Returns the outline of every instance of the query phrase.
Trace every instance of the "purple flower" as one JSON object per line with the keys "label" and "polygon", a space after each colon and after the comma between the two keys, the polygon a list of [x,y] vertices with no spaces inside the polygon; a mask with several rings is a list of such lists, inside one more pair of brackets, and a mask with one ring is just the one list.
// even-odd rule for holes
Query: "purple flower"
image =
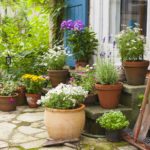
{"label": "purple flower", "polygon": [[103,58],[104,58],[106,53],[103,51],[100,52],[100,57]]}
{"label": "purple flower", "polygon": [[79,31],[83,30],[84,26],[83,22],[80,20],[78,20],[74,22],[74,30]]}
{"label": "purple flower", "polygon": [[113,48],[115,48],[116,43],[117,42],[113,41]]}
{"label": "purple flower", "polygon": [[68,20],[67,22],[66,29],[71,30],[75,29],[74,28],[74,22],[72,20]]}
{"label": "purple flower", "polygon": [[10,97],[9,102],[12,104],[16,102],[15,99],[11,98]]}
{"label": "purple flower", "polygon": [[62,21],[61,25],[61,29],[66,29],[67,23],[67,21],[65,20],[63,21]]}
{"label": "purple flower", "polygon": [[103,39],[103,43],[105,43],[105,36]]}

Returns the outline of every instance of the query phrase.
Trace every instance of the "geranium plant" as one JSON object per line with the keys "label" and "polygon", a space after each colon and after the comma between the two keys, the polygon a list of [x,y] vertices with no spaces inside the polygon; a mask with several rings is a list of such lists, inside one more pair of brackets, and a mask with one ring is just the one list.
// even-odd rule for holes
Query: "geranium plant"
{"label": "geranium plant", "polygon": [[65,65],[66,57],[67,55],[63,46],[61,45],[57,46],[55,46],[52,48],[47,51],[49,52],[44,53],[44,55],[42,57],[42,65],[46,67],[47,69],[52,70],[62,70]]}
{"label": "geranium plant", "polygon": [[129,27],[125,28],[127,29],[121,31],[117,36],[116,38],[117,46],[119,49],[119,50],[121,57],[122,61],[138,61],[143,60],[144,50],[145,39],[143,35],[141,35],[141,29],[137,27],[136,27],[132,29]]}
{"label": "geranium plant", "polygon": [[91,56],[95,54],[95,52],[97,49],[98,45],[98,41],[96,37],[96,34],[87,27],[84,27],[84,25],[82,21],[80,20],[73,21],[71,20],[64,20],[61,25],[61,29],[70,31],[69,32],[68,41],[68,45],[72,50],[74,56],[77,61],[82,61],[80,60],[88,61],[91,57]]}
{"label": "geranium plant", "polygon": [[24,84],[26,88],[26,92],[32,94],[37,94],[41,93],[41,91],[45,84],[46,80],[46,79],[41,76],[34,75],[30,74],[25,74],[21,77],[23,84],[24,82]]}
{"label": "geranium plant", "polygon": [[77,86],[62,84],[62,83],[57,86],[57,87],[50,90],[48,92],[46,95],[41,97],[41,100],[38,101],[38,104],[42,104],[44,106],[49,108],[62,109],[72,109],[78,107],[84,100],[87,95],[88,92],[84,90],[81,86]]}
{"label": "geranium plant", "polygon": [[129,124],[129,122],[126,117],[121,111],[111,111],[107,113],[102,114],[104,115],[100,117],[95,121],[99,124],[99,125],[107,130],[119,130],[124,128],[128,126]]}

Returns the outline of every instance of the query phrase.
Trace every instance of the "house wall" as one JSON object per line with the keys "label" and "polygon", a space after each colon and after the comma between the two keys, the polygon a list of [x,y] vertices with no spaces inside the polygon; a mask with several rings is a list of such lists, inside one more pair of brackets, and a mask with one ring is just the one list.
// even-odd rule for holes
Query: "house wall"
{"label": "house wall", "polygon": [[[90,0],[90,10],[89,21],[90,26],[96,33],[100,43],[102,43],[102,39],[105,37],[107,37],[108,38],[111,34],[112,38],[113,39],[114,39],[114,37],[120,30],[120,0],[114,0],[116,1],[110,0]],[[146,54],[145,58],[150,60],[150,43],[149,46],[148,44],[150,41],[150,0],[148,0],[148,4],[147,13],[148,17],[147,18],[147,43],[146,50]],[[111,44],[107,44],[106,49],[108,49],[112,51],[112,56],[115,62],[115,64],[119,65],[121,64],[120,59],[119,53],[117,48],[113,48],[112,44],[113,40],[111,42],[108,42]],[[103,48],[100,45],[99,50]],[[94,61],[96,58],[97,57],[94,57]],[[105,42],[107,43],[107,39]]]}

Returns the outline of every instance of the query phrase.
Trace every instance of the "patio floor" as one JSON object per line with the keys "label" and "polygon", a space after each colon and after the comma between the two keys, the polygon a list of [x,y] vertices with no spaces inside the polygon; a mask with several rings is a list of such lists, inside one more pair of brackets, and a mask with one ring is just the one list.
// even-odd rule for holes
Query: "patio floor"
{"label": "patio floor", "polygon": [[[26,149],[35,150],[74,150],[71,148],[63,146],[55,147],[42,148],[42,144],[46,142],[46,140],[48,137],[45,127],[43,123],[43,113],[44,109],[43,108],[39,108],[33,109],[27,107],[29,106],[19,106],[21,107],[17,107],[17,110],[12,112],[1,112],[0,110],[0,150],[28,150]],[[138,149],[134,147],[125,142],[115,143],[113,143],[107,142],[105,138],[91,138],[83,136],[82,135],[81,139],[78,150],[130,150],[136,150]]]}

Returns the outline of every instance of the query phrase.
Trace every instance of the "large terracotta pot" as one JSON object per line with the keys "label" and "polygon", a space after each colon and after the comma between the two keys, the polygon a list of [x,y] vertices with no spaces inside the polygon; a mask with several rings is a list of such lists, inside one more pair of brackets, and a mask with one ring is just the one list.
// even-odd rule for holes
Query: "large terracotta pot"
{"label": "large terracotta pot", "polygon": [[59,84],[62,83],[66,83],[69,78],[69,71],[66,69],[62,70],[48,70],[48,73],[52,86],[55,87]]}
{"label": "large terracotta pot", "polygon": [[132,61],[134,62],[129,61],[125,61],[124,63],[123,61],[123,66],[125,70],[126,80],[127,78],[127,83],[131,85],[143,85],[145,81],[145,78],[147,73],[147,69],[149,65],[149,61]]}
{"label": "large terracotta pot", "polygon": [[96,84],[95,87],[98,94],[99,101],[101,106],[104,108],[109,109],[116,108],[118,106],[119,102],[120,95],[123,87],[124,86],[120,83],[116,83],[118,84],[110,85],[106,85]]}
{"label": "large terracotta pot", "polygon": [[41,98],[41,94],[30,94],[26,93],[26,96],[28,104],[30,108],[37,108],[39,105],[38,106],[37,101]]}
{"label": "large terracotta pot", "polygon": [[76,109],[70,109],[64,110],[48,108],[45,109],[44,118],[44,122],[48,132],[50,138],[54,139],[55,140],[60,140],[58,139],[64,140],[68,139],[79,138],[84,127],[85,121],[85,113],[84,109],[85,107],[82,103],[81,107],[80,107]]}
{"label": "large terracotta pot", "polygon": [[26,88],[23,86],[19,86],[16,91],[18,95],[16,99],[16,105],[19,106],[26,105],[27,104],[26,95],[25,97]]}
{"label": "large terracotta pot", "polygon": [[3,111],[7,111],[5,112],[9,111],[13,111],[16,110],[16,100],[17,94],[13,96],[0,96],[0,110]]}

